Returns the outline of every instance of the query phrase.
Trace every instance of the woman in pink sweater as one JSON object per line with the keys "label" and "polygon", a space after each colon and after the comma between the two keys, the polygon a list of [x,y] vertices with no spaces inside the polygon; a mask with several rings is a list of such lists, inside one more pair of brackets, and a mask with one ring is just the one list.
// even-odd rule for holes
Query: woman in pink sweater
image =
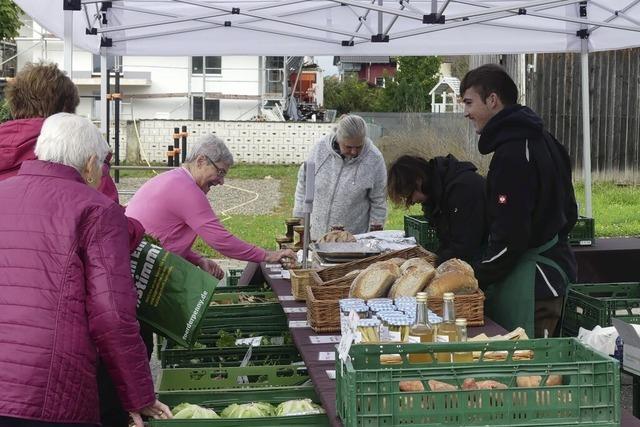
{"label": "woman in pink sweater", "polygon": [[227,257],[252,262],[277,262],[296,259],[292,250],[268,251],[240,240],[225,229],[212,209],[206,195],[212,186],[223,184],[225,176],[233,164],[233,157],[223,141],[211,134],[202,137],[195,143],[182,166],[171,171],[163,173],[146,182],[135,194],[128,204],[125,214],[141,222],[147,233],[159,239],[164,248],[181,256],[218,278],[223,277],[223,271],[214,261],[194,252],[191,248],[197,236],[201,237],[206,243]]}

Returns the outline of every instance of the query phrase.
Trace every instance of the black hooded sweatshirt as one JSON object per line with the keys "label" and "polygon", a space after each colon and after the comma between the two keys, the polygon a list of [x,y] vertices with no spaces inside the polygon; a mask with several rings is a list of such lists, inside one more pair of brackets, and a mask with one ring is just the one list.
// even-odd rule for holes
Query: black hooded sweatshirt
{"label": "black hooded sweatshirt", "polygon": [[[528,107],[514,105],[505,108],[489,120],[482,131],[479,142],[479,151],[483,154],[493,154],[487,178],[487,212],[489,228],[489,239],[487,251],[482,262],[474,266],[481,287],[500,281],[514,268],[520,257],[526,250],[542,246],[557,235],[560,242],[543,254],[560,265],[572,283],[576,278],[576,263],[574,255],[566,239],[577,219],[577,207],[571,177],[570,159],[566,150],[553,136],[543,129],[542,119]],[[564,295],[565,289],[561,276],[556,270],[538,262],[536,269],[535,299],[544,299]]]}
{"label": "black hooded sweatshirt", "polygon": [[459,258],[471,263],[480,259],[482,254],[482,247],[486,242],[487,232],[485,210],[485,179],[476,172],[477,168],[472,163],[459,161],[452,155],[444,157],[435,157],[428,162],[427,171],[427,182],[423,183],[422,192],[428,196],[427,201],[422,205],[425,216],[435,228],[439,243],[437,253],[439,262],[443,262],[451,258]]}

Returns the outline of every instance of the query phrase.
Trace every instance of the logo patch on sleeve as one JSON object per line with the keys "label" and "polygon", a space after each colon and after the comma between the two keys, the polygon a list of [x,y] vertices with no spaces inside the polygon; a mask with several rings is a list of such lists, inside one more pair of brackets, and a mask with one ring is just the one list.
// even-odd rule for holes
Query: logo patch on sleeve
{"label": "logo patch on sleeve", "polygon": [[501,204],[507,204],[508,199],[507,196],[508,195],[501,194],[499,195],[498,196],[498,203]]}

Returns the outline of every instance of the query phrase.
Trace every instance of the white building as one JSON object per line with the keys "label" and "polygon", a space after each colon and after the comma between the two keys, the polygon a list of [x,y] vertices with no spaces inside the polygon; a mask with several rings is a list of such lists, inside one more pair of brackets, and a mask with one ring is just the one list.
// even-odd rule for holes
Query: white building
{"label": "white building", "polygon": [[[298,57],[218,56],[186,57],[133,57],[109,58],[109,69],[121,64],[120,84],[123,97],[121,120],[150,119],[241,120],[261,119],[278,120],[284,107],[292,68],[297,70],[302,58]],[[77,113],[98,121],[100,115],[100,56],[76,49],[73,56],[73,80],[79,90],[81,100]],[[20,37],[16,39],[18,52],[18,71],[28,62],[34,62],[42,59],[63,64],[63,42],[49,34],[28,16],[24,20]],[[317,68],[316,104],[322,105],[322,70]]]}

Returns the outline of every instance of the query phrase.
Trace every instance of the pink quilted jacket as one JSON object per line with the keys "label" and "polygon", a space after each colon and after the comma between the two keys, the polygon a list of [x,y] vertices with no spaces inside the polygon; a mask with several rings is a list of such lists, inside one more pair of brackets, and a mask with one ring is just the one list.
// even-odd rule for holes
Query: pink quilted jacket
{"label": "pink quilted jacket", "polygon": [[0,415],[27,419],[69,423],[99,423],[96,365],[99,353],[107,365],[124,408],[129,411],[138,410],[153,403],[155,398],[148,360],[135,315],[136,295],[130,272],[127,229],[127,222],[120,206],[86,185],[72,167],[32,159],[23,163],[17,176],[0,183]]}

